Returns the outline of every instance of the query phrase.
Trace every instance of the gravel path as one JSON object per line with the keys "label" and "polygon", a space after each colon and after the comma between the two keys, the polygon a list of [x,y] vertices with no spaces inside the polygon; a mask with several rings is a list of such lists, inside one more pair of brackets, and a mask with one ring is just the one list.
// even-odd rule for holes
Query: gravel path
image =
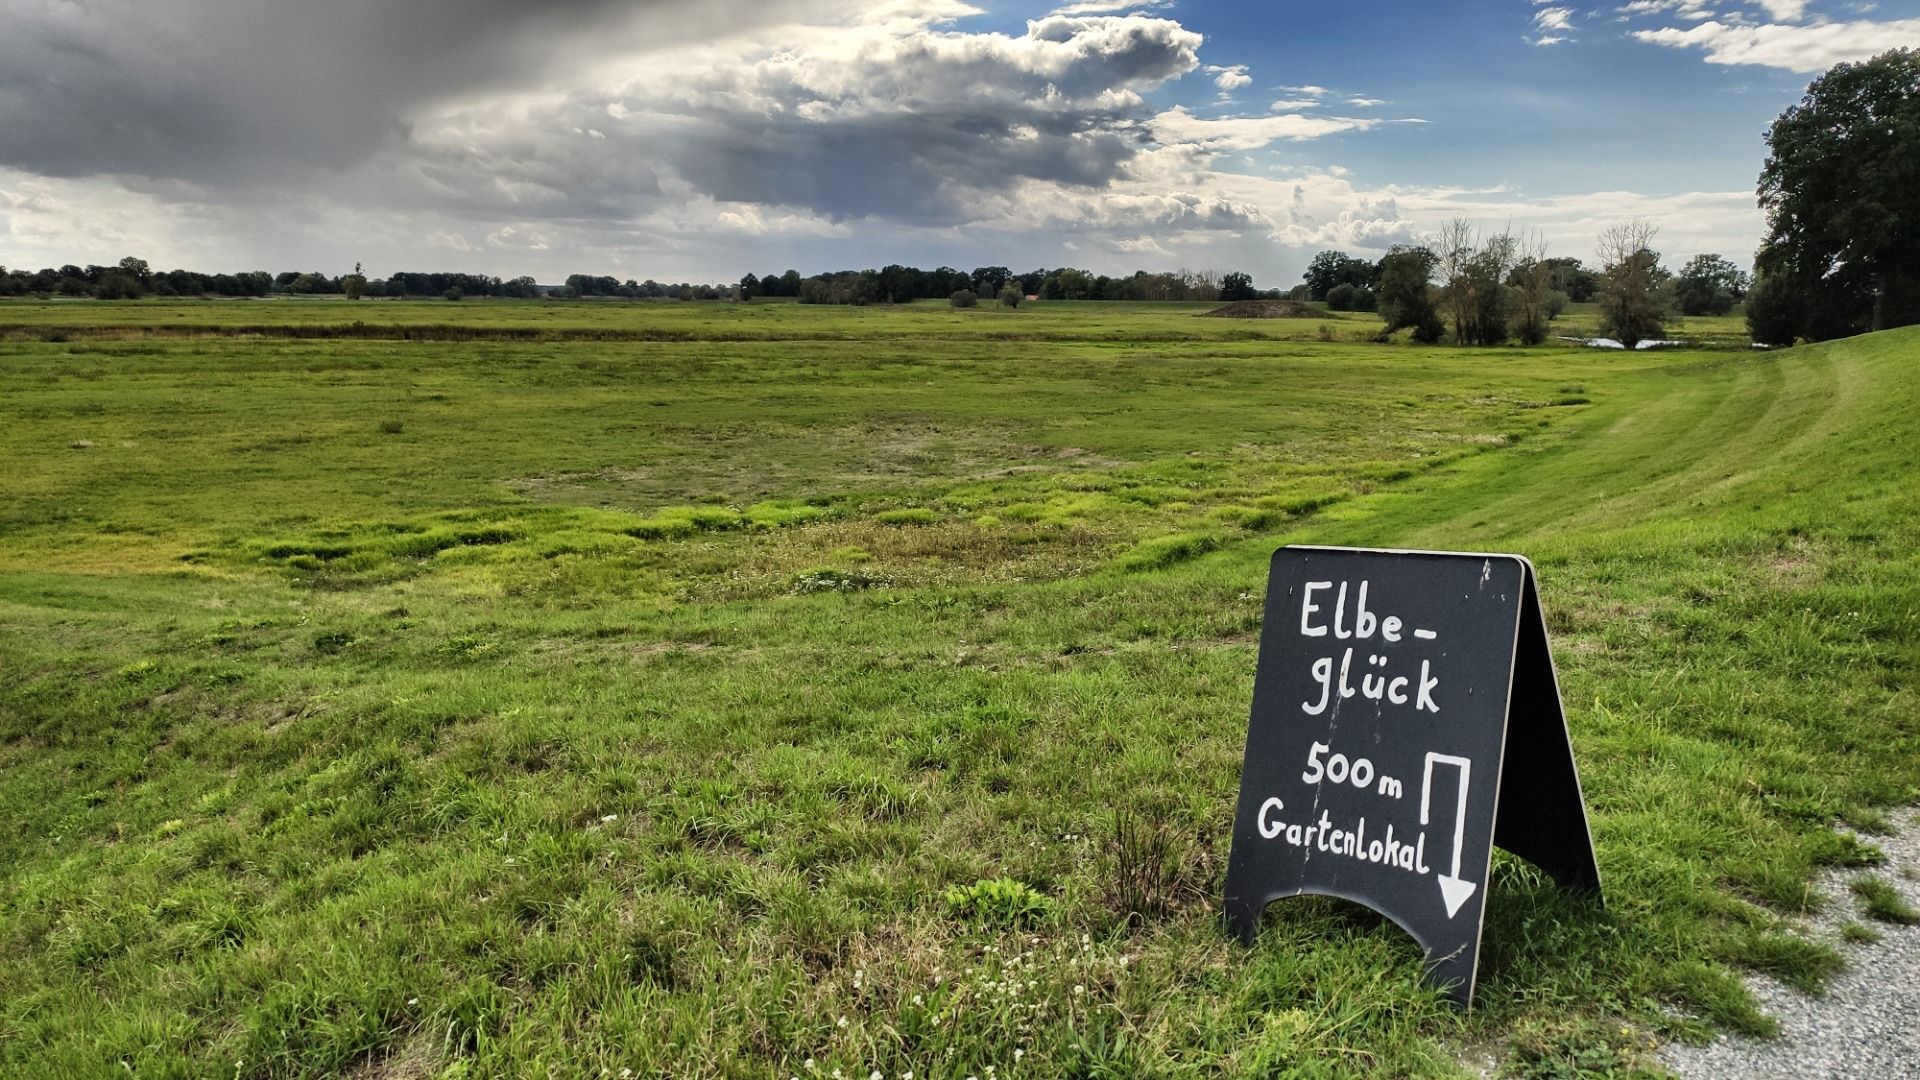
{"label": "gravel path", "polygon": [[[1808,923],[1810,932],[1836,945],[1848,963],[1823,998],[1811,998],[1763,976],[1748,980],[1765,1009],[1780,1022],[1780,1037],[1766,1042],[1724,1035],[1702,1048],[1672,1044],[1661,1051],[1666,1065],[1687,1080],[1812,1080],[1817,1077],[1868,1080],[1920,1078],[1920,926],[1904,926],[1865,918],[1862,902],[1847,889],[1851,880],[1869,873],[1892,885],[1909,903],[1920,908],[1920,811],[1904,810],[1892,815],[1895,834],[1864,837],[1887,853],[1888,864],[1868,870],[1825,874],[1819,883],[1830,903]],[[1871,927],[1882,939],[1872,944],[1847,944],[1840,938],[1839,927],[1849,920]]]}

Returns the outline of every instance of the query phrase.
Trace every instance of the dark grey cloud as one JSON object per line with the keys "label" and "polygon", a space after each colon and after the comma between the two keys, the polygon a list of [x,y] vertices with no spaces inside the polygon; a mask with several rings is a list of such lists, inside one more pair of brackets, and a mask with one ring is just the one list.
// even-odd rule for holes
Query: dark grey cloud
{"label": "dark grey cloud", "polygon": [[462,260],[504,271],[564,274],[598,261],[655,275],[672,272],[650,259],[710,267],[777,250],[789,265],[813,265],[820,251],[891,247],[884,261],[933,244],[975,244],[995,250],[1120,251],[1181,259],[1182,244],[1221,243],[1300,225],[1263,190],[1237,191],[1215,167],[1226,156],[1272,143],[1365,129],[1380,121],[1313,115],[1221,117],[1149,104],[1154,92],[1200,69],[1201,36],[1171,17],[1092,11],[1047,15],[1005,32],[982,32],[967,0],[432,0],[0,0],[0,244],[16,262],[32,253],[175,251],[198,266],[229,257],[278,266],[291,251],[311,265]]}
{"label": "dark grey cloud", "polygon": [[[836,220],[878,216],[938,224],[966,220],[985,194],[1026,178],[1096,188],[1115,179],[1139,146],[1140,94],[1195,69],[1201,37],[1168,18],[1048,15],[1014,34],[959,33],[942,19],[967,10],[947,0],[901,5],[875,23],[851,0],[548,0],[339,0],[333,3],[222,4],[206,0],[58,0],[28,4],[0,37],[0,164],[51,177],[116,175],[148,190],[184,181],[183,198],[252,205],[330,191],[396,208],[511,220],[621,220],[687,191],[724,201],[795,207]],[[723,36],[743,46],[707,57],[688,52]]]}
{"label": "dark grey cloud", "polygon": [[12,0],[0,31],[0,163],[49,176],[125,174],[186,179],[216,187],[350,169],[407,136],[410,114],[424,102],[492,88],[537,83],[623,51],[666,49],[749,25],[804,15],[807,5],[745,0],[716,4],[671,0],[332,0],[323,3],[196,0]]}
{"label": "dark grey cloud", "polygon": [[418,167],[449,191],[499,210],[550,217],[590,217],[632,207],[675,183],[720,201],[794,207],[835,220],[878,216],[923,224],[954,224],[976,217],[983,201],[1025,180],[1098,188],[1115,181],[1144,143],[1141,94],[1197,67],[1200,36],[1169,20],[1137,17],[1049,18],[1031,22],[1025,34],[967,34],[920,26],[843,31],[857,41],[814,41],[811,50],[759,45],[718,64],[696,56],[680,67],[639,73],[619,88],[581,90],[502,126],[497,105],[481,104],[416,129],[411,147],[426,163]]}

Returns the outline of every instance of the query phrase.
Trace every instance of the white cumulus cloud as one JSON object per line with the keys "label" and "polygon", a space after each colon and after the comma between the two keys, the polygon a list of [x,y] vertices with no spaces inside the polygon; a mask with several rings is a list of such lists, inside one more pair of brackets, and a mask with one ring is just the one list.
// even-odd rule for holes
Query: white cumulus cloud
{"label": "white cumulus cloud", "polygon": [[1248,85],[1253,81],[1246,65],[1234,65],[1230,66],[1208,65],[1204,71],[1215,75],[1214,83],[1221,91],[1231,91]]}
{"label": "white cumulus cloud", "polygon": [[1640,41],[1673,48],[1702,50],[1707,63],[1727,65],[1757,65],[1797,72],[1819,72],[1841,62],[1865,60],[1896,46],[1920,46],[1920,19],[1814,23],[1799,25],[1782,24],[1738,25],[1711,20],[1686,29],[1668,28],[1636,31],[1631,35]]}

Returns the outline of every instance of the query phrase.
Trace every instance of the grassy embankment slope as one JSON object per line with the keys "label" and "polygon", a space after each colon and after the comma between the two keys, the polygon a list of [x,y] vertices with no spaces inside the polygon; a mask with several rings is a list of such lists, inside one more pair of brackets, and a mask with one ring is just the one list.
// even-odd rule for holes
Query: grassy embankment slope
{"label": "grassy embankment slope", "polygon": [[[1448,1074],[1461,1041],[1503,1043],[1516,1070],[1627,1068],[1636,1047],[1620,1021],[1672,1032],[1765,1027],[1734,975],[1748,966],[1816,987],[1837,958],[1784,932],[1784,917],[1807,906],[1813,867],[1874,857],[1829,830],[1920,795],[1913,674],[1920,657],[1920,523],[1908,474],[1920,437],[1920,333],[1899,332],[1775,354],[1437,350],[1312,341],[1318,323],[1255,326],[1152,309],[970,313],[645,308],[583,327],[706,326],[653,341],[433,342],[144,337],[140,324],[229,305],[54,305],[0,309],[0,323],[59,318],[61,342],[21,330],[0,346],[0,813],[0,1072],[207,1075],[619,1073],[822,1075],[1060,1075]],[[1555,895],[1523,864],[1502,861],[1491,890],[1480,1009],[1459,1019],[1420,984],[1415,949],[1390,926],[1332,902],[1281,902],[1253,952],[1227,942],[1214,924],[1268,552],[1283,540],[1522,550],[1539,564],[1610,903],[1605,913]],[[468,305],[458,317],[505,325],[577,318],[540,305]],[[944,892],[986,877],[1025,884],[954,905]],[[323,305],[249,305],[248,326]]]}

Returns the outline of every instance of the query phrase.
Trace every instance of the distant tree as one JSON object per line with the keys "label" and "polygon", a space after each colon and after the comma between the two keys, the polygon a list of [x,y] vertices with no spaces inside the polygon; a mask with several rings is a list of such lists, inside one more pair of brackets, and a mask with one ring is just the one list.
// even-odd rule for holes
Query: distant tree
{"label": "distant tree", "polygon": [[1345,252],[1333,250],[1324,250],[1315,255],[1302,275],[1307,294],[1306,299],[1323,301],[1334,287],[1340,283],[1339,270],[1347,257]]}
{"label": "distant tree", "polygon": [[[1523,344],[1536,346],[1547,339],[1550,322],[1564,305],[1564,293],[1558,293],[1552,288],[1553,268],[1545,256],[1545,239],[1536,234],[1519,240],[1517,259],[1507,278],[1508,292],[1512,302],[1513,330]],[[1555,303],[1554,296],[1560,296],[1560,303]]]}
{"label": "distant tree", "polygon": [[464,291],[458,286],[447,288],[443,294],[444,299],[450,301],[460,301],[464,299],[465,295]]}
{"label": "distant tree", "polygon": [[1013,277],[1011,270],[1004,266],[975,268],[970,276],[970,287],[980,296],[997,295]]}
{"label": "distant tree", "polygon": [[1441,294],[1450,319],[1456,345],[1497,345],[1507,339],[1511,291],[1505,282],[1518,259],[1519,241],[1507,232],[1481,238],[1469,221],[1457,218],[1444,226],[1438,239],[1438,264],[1442,281]]}
{"label": "distant tree", "polygon": [[910,301],[923,293],[927,273],[918,269],[898,264],[891,264],[878,271],[879,299],[887,303],[901,303]]}
{"label": "distant tree", "polygon": [[1757,259],[1758,274],[1802,292],[1800,335],[1819,339],[1920,321],[1920,153],[1920,52],[1902,47],[1863,62],[1838,64],[1812,82],[1801,102],[1785,110],[1765,135],[1770,152],[1759,177],[1759,200],[1770,222]]}
{"label": "distant tree", "polygon": [[1598,290],[1598,276],[1584,265],[1580,259],[1572,257],[1556,257],[1543,260],[1550,271],[1550,289],[1565,293],[1571,303],[1591,303]]}
{"label": "distant tree", "polygon": [[1378,309],[1386,321],[1385,333],[1391,333],[1404,328],[1412,328],[1415,340],[1428,344],[1438,341],[1444,329],[1435,305],[1431,280],[1439,261],[1435,252],[1424,246],[1397,246],[1379,261],[1378,278]]}
{"label": "distant tree", "polygon": [[978,297],[971,289],[961,289],[953,292],[949,297],[951,306],[955,308],[972,308],[977,306]]}
{"label": "distant tree", "polygon": [[1010,282],[1001,287],[998,294],[998,301],[1001,307],[1008,309],[1017,309],[1024,298],[1024,296],[1017,285]]}
{"label": "distant tree", "polygon": [[621,294],[622,285],[615,277],[603,275],[571,274],[565,280],[565,284],[572,288],[578,296],[617,296]]}
{"label": "distant tree", "polygon": [[941,266],[927,273],[922,287],[924,291],[914,298],[931,298],[945,295],[950,296],[952,292],[966,290],[980,292],[973,287],[972,279],[969,274],[948,266]]}
{"label": "distant tree", "polygon": [[145,288],[141,281],[133,274],[116,267],[100,273],[92,289],[92,295],[99,299],[110,300],[137,299],[145,294]]}
{"label": "distant tree", "polygon": [[1327,293],[1324,299],[1328,309],[1335,311],[1353,311],[1358,309],[1358,297],[1363,290],[1350,283],[1342,282],[1332,287]]}
{"label": "distant tree", "polygon": [[1376,284],[1374,263],[1353,257],[1342,251],[1328,250],[1319,253],[1313,258],[1303,276],[1308,292],[1308,299],[1325,300],[1328,294],[1335,286],[1345,283],[1371,289]]}
{"label": "distant tree", "polygon": [[1094,283],[1093,276],[1085,271],[1070,267],[1057,269],[1047,275],[1040,288],[1039,295],[1045,299],[1081,300],[1090,298]]}
{"label": "distant tree", "polygon": [[749,300],[758,295],[763,295],[761,281],[757,276],[751,273],[747,273],[739,281],[739,298],[743,301]]}
{"label": "distant tree", "polygon": [[1463,218],[1447,221],[1435,239],[1437,261],[1436,268],[1440,282],[1440,294],[1445,312],[1454,329],[1456,341],[1461,340],[1472,317],[1471,293],[1463,284],[1477,250],[1477,236],[1472,224]]}
{"label": "distant tree", "polygon": [[117,269],[133,278],[143,288],[151,284],[152,276],[149,264],[146,260],[131,256],[126,256],[117,265]]}
{"label": "distant tree", "polygon": [[343,292],[348,300],[358,301],[365,294],[367,287],[367,280],[362,271],[362,265],[357,261],[352,273],[341,278],[340,283]]}
{"label": "distant tree", "polygon": [[1700,254],[1691,259],[1674,279],[1674,301],[1680,312],[1691,316],[1728,314],[1746,293],[1750,282],[1748,275],[1728,260],[1716,254]]}
{"label": "distant tree", "polygon": [[845,271],[815,275],[800,280],[797,293],[798,301],[803,304],[844,304],[858,306],[869,304],[881,299],[878,289],[879,274],[871,270]]}
{"label": "distant tree", "polygon": [[1600,293],[1600,332],[1630,349],[1663,333],[1667,307],[1666,275],[1659,264],[1659,255],[1649,246],[1658,228],[1643,220],[1637,219],[1606,228],[1599,236],[1597,253],[1602,263]]}
{"label": "distant tree", "polygon": [[1229,302],[1255,299],[1257,295],[1251,276],[1245,273],[1236,271],[1227,273],[1221,278],[1219,286],[1219,300]]}

